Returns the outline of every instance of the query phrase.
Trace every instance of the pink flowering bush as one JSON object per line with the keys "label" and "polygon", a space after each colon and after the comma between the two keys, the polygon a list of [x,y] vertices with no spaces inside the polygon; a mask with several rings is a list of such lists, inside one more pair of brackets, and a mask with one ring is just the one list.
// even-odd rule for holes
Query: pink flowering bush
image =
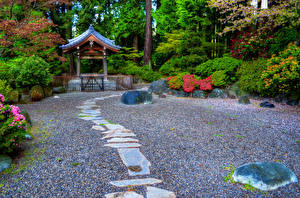
{"label": "pink flowering bush", "polygon": [[0,95],[0,153],[9,153],[19,148],[20,148],[20,142],[21,142],[25,139],[25,135],[27,131],[26,127],[27,123],[25,118],[20,112],[20,111],[19,107],[11,105],[5,105],[4,103],[5,99],[3,95],[1,93]]}

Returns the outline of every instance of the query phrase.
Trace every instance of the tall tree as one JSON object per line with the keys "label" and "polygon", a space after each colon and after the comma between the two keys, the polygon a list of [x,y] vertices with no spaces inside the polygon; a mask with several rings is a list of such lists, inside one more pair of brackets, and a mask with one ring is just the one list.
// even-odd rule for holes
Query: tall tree
{"label": "tall tree", "polygon": [[146,12],[146,23],[145,36],[144,53],[144,65],[149,65],[151,68],[151,64],[152,48],[152,17],[151,13],[152,9],[152,0],[146,0],[146,6],[145,4]]}

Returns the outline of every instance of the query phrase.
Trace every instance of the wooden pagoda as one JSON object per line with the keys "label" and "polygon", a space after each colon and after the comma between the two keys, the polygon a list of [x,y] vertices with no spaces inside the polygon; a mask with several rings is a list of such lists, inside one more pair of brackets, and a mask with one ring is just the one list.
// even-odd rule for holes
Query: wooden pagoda
{"label": "wooden pagoda", "polygon": [[76,72],[77,76],[80,76],[80,66],[81,68],[80,60],[83,59],[103,59],[103,64],[104,78],[107,79],[107,64],[106,57],[109,52],[118,52],[121,48],[120,46],[116,45],[115,45],[114,41],[104,37],[96,31],[94,29],[92,25],[90,25],[89,29],[79,36],[75,38],[71,39],[68,40],[69,43],[65,45],[60,46],[60,47],[63,51],[63,53],[68,54],[70,54],[70,72],[75,74],[74,69],[74,53],[77,57],[77,68]]}

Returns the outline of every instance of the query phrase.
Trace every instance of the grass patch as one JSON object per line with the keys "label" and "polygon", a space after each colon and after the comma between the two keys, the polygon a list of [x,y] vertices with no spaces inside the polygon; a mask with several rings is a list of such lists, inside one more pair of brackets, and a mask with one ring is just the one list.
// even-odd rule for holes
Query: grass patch
{"label": "grass patch", "polygon": [[239,135],[235,136],[238,138],[243,138],[243,136]]}
{"label": "grass patch", "polygon": [[71,165],[75,167],[76,167],[80,164],[77,162],[73,162]]}
{"label": "grass patch", "polygon": [[218,137],[222,137],[224,135],[222,134],[214,134],[214,136]]}

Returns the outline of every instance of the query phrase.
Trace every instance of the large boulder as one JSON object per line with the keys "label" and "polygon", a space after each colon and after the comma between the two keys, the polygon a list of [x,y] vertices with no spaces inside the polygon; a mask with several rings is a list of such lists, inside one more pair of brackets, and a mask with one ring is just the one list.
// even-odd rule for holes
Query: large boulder
{"label": "large boulder", "polygon": [[296,176],[292,171],[282,164],[274,162],[256,162],[254,163],[250,163],[243,165],[235,170],[233,176],[234,181],[239,182],[245,184],[249,184],[254,187],[258,189],[266,191],[270,190],[274,190],[278,188],[279,187],[298,181]]}
{"label": "large boulder", "polygon": [[204,91],[199,90],[195,90],[192,94],[192,97],[195,98],[206,98],[206,95]]}
{"label": "large boulder", "polygon": [[227,98],[228,96],[227,94],[224,90],[216,88],[214,89],[213,89],[211,93],[210,93],[208,97],[211,98]]}
{"label": "large boulder", "polygon": [[147,91],[128,91],[124,93],[121,98],[121,102],[124,104],[130,105],[143,104],[148,104],[152,103],[152,94]]}
{"label": "large boulder", "polygon": [[177,98],[178,97],[189,97],[190,94],[182,90],[176,90],[175,94]]}
{"label": "large boulder", "polygon": [[228,95],[228,97],[233,98],[237,98],[244,95],[249,95],[246,92],[241,89],[237,81],[236,83],[235,83],[227,88],[226,91]]}
{"label": "large boulder", "polygon": [[10,165],[12,162],[11,158],[6,155],[0,155],[0,172],[1,172],[10,167]]}
{"label": "large boulder", "polygon": [[167,93],[169,88],[168,81],[166,80],[158,80],[153,82],[152,83],[150,87],[149,86],[148,92],[156,94],[158,94],[158,95],[163,93]]}
{"label": "large boulder", "polygon": [[20,103],[22,104],[26,104],[30,103],[31,98],[30,95],[22,94],[21,96]]}

